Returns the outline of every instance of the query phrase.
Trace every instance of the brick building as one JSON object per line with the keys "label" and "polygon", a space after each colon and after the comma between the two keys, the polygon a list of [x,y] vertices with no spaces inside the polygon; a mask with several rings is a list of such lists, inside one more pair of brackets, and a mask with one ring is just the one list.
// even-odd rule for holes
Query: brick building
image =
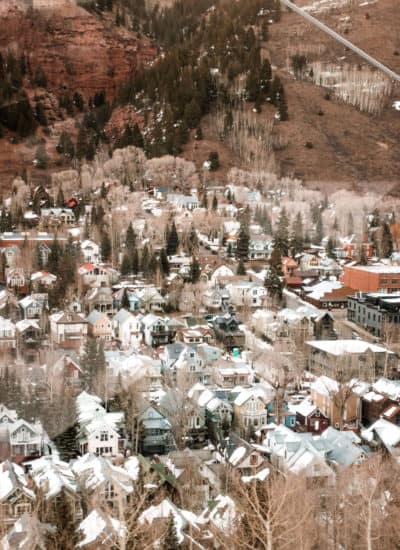
{"label": "brick building", "polygon": [[400,266],[394,265],[388,265],[379,264],[368,266],[345,266],[343,280],[345,286],[355,290],[366,292],[384,292],[391,293],[400,291]]}

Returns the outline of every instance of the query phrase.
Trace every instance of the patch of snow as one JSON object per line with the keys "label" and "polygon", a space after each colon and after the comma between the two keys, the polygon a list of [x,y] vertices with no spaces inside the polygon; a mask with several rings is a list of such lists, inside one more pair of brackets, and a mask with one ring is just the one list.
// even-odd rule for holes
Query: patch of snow
{"label": "patch of snow", "polygon": [[234,466],[235,466],[240,463],[241,459],[242,460],[246,453],[246,448],[244,447],[238,447],[232,454],[229,459],[229,462]]}
{"label": "patch of snow", "polygon": [[138,459],[136,456],[130,456],[126,461],[124,466],[127,471],[133,480],[136,481],[138,480],[139,476],[140,467]]}
{"label": "patch of snow", "polygon": [[80,524],[79,529],[83,532],[84,538],[77,546],[80,547],[90,544],[96,541],[105,528],[106,524],[105,520],[100,516],[97,510],[93,510]]}
{"label": "patch of snow", "polygon": [[264,481],[268,476],[270,472],[270,468],[266,467],[256,474],[251,476],[242,476],[242,481],[246,483],[250,482],[254,480]]}

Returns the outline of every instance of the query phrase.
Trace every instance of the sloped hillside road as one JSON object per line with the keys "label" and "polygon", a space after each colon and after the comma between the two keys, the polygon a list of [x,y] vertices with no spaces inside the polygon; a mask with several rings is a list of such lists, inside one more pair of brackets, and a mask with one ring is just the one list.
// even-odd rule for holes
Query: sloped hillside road
{"label": "sloped hillside road", "polygon": [[311,15],[303,9],[297,6],[289,0],[280,0],[283,5],[295,12],[315,26],[351,50],[372,65],[383,72],[395,81],[400,82],[400,75],[395,72],[360,48],[355,45],[351,42]]}

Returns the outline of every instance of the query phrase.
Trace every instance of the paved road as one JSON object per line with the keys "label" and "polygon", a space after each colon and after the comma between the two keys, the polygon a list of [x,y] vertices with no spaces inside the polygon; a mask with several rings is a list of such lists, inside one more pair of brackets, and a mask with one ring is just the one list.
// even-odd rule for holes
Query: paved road
{"label": "paved road", "polygon": [[308,13],[294,4],[289,0],[281,0],[281,3],[301,16],[320,29],[328,34],[371,64],[386,74],[392,79],[400,83],[400,75],[395,72],[383,64],[355,45]]}

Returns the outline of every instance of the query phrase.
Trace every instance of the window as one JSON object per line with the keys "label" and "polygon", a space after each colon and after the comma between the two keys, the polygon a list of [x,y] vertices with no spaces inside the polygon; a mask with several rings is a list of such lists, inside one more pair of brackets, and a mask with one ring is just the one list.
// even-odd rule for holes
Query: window
{"label": "window", "polygon": [[115,498],[116,495],[115,494],[114,487],[111,482],[107,482],[106,486],[105,487],[105,499],[111,499]]}
{"label": "window", "polygon": [[253,465],[257,465],[258,460],[256,459],[258,458],[256,454],[251,454],[250,457],[250,465],[255,466]]}
{"label": "window", "polygon": [[29,503],[20,503],[15,506],[15,511],[16,515],[20,516],[26,512],[30,513],[31,511],[31,504]]}
{"label": "window", "polygon": [[100,434],[100,440],[103,441],[108,441],[109,437],[109,435],[107,431],[101,431]]}
{"label": "window", "polygon": [[26,439],[25,428],[26,427],[22,427],[18,433],[18,441],[22,442],[23,441]]}

